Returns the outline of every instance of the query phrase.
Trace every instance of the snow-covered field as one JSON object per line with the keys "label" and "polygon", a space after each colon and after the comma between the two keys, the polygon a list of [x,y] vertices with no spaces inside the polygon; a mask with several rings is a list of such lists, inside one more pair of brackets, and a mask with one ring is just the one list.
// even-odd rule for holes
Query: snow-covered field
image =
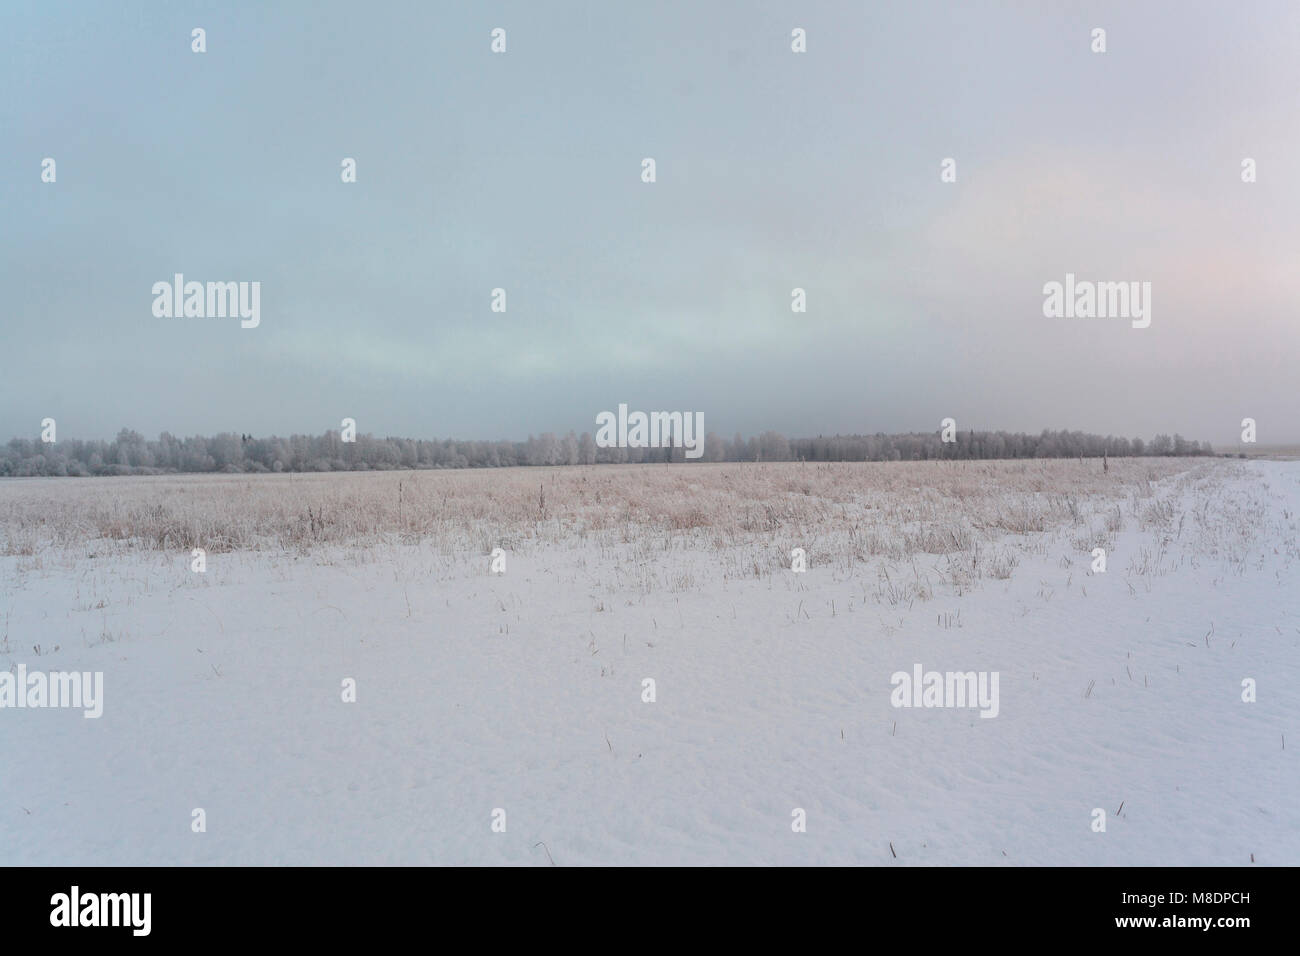
{"label": "snow-covered field", "polygon": [[[1150,461],[1080,462],[646,466],[354,475],[0,481],[0,670],[103,672],[103,715],[89,720],[78,709],[0,708],[0,864],[1242,864],[1300,864],[1300,462]],[[893,707],[891,676],[915,668],[998,674],[996,717],[974,708]],[[1092,573],[1094,546],[1107,549],[1107,572]],[[806,549],[807,572],[790,571],[792,549]],[[191,571],[193,546],[206,547],[206,571]],[[506,572],[491,573],[492,548],[501,547]],[[1257,701],[1243,702],[1243,680],[1255,680]]]}

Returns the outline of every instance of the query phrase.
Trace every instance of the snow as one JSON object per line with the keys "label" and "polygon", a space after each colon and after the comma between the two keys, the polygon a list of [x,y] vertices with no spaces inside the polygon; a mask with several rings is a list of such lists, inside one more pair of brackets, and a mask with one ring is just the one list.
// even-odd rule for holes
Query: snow
{"label": "snow", "polygon": [[[1,669],[103,671],[104,715],[96,721],[70,709],[0,709],[0,864],[119,865],[272,864],[500,864],[1249,865],[1300,865],[1300,589],[1296,588],[1300,462],[1215,463],[1201,477],[1165,479],[1157,492],[1175,508],[1164,533],[1128,518],[1102,574],[1090,574],[1067,529],[1007,538],[1020,560],[1011,576],[892,605],[877,589],[881,566],[912,576],[911,563],[865,562],[852,571],[812,562],[807,573],[723,577],[715,554],[684,549],[648,556],[591,544],[510,553],[507,573],[493,576],[479,553],[449,557],[417,544],[322,549],[304,556],[263,550],[209,555],[206,574],[192,574],[189,553],[0,557]],[[920,663],[926,670],[999,672],[999,711],[892,707],[890,676]],[[1242,702],[1243,678],[1257,681],[1258,701]],[[191,832],[193,809],[205,810],[206,832]],[[356,703],[343,702],[343,679],[356,680]],[[806,833],[792,830],[793,809],[806,810]],[[642,702],[642,679],[655,680],[656,701]],[[506,832],[492,831],[494,808],[506,810]],[[1106,811],[1106,832],[1093,832],[1094,807]]]}

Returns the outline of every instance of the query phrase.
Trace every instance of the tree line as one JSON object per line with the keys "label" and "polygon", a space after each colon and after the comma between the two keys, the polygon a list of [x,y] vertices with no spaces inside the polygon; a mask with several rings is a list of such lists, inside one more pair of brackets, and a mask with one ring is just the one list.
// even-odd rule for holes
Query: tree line
{"label": "tree line", "polygon": [[[589,433],[544,434],[521,441],[426,440],[358,434],[354,442],[343,442],[340,432],[260,438],[234,432],[178,438],[165,431],[154,441],[133,430],[122,429],[114,440],[69,440],[50,443],[16,437],[0,450],[0,476],[63,476],[340,471],[495,467],[686,461],[682,448],[598,448]],[[1210,444],[1162,434],[1149,441],[1071,431],[1045,430],[1038,434],[969,430],[957,432],[955,442],[941,442],[940,432],[921,433],[821,436],[791,440],[772,430],[747,439],[738,433],[729,442],[713,432],[705,435],[702,462],[808,461],[817,462],[947,460],[1213,455]]]}

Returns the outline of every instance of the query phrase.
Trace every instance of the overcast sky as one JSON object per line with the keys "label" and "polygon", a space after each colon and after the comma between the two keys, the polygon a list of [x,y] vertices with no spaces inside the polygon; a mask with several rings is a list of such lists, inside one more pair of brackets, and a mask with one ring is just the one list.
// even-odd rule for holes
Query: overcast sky
{"label": "overcast sky", "polygon": [[[1070,428],[1148,438],[1157,431],[1235,443],[1243,416],[1258,419],[1260,442],[1300,441],[1297,362],[1300,348],[1300,3],[1280,2],[955,3],[773,2],[392,2],[59,4],[5,0],[0,6],[0,437],[36,435],[42,417],[55,417],[61,438],[109,438],[121,427],[176,434],[321,432],[352,416],[363,433],[513,439],[544,431],[591,430],[601,409],[702,411],[708,431],[814,433],[933,430],[949,415],[963,428]],[[1073,272],[1082,279],[1150,281],[1151,327],[1119,319],[1045,319],[1043,285]],[[152,286],[180,272],[190,281],[260,281],[262,321],[154,317]],[[791,313],[792,288],[807,289],[808,313]],[[357,183],[339,181],[343,157],[357,159]],[[191,53],[191,28],[206,29],[207,53]],[[790,51],[792,28],[807,30],[807,54]],[[957,183],[939,181],[943,158],[956,158]],[[507,290],[507,313],[490,311],[492,288]],[[492,28],[507,30],[507,52],[490,52]],[[1091,52],[1093,27],[1106,28],[1107,53]],[[1257,160],[1258,183],[1241,182],[1244,157]],[[657,183],[641,182],[642,158],[656,159]],[[56,159],[57,182],[40,182],[43,158]]]}

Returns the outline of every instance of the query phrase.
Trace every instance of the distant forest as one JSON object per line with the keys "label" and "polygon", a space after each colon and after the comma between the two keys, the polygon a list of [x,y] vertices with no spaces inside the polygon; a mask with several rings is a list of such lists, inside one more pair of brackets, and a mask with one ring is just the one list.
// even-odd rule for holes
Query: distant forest
{"label": "distant forest", "polygon": [[[113,441],[72,440],[44,443],[38,439],[13,439],[0,450],[0,476],[63,476],[344,471],[529,466],[686,461],[682,448],[600,448],[588,433],[545,434],[522,441],[423,440],[358,434],[354,442],[343,442],[337,430],[318,435],[258,438],[234,433],[178,438],[164,431],[156,441],[124,428]],[[1210,443],[1185,440],[1181,435],[1157,435],[1150,441],[1045,429],[1039,436],[1001,431],[957,431],[956,442],[942,443],[939,432],[836,436],[790,439],[771,431],[746,439],[737,433],[730,442],[711,432],[704,437],[702,462],[808,461],[815,462],[1009,459],[1213,455]]]}

